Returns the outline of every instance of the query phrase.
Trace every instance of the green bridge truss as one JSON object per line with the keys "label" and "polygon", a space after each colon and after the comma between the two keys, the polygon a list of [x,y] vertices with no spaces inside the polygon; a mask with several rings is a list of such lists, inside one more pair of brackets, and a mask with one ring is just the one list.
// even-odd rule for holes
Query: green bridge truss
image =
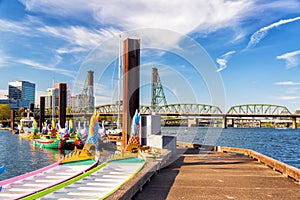
{"label": "green bridge truss", "polygon": [[[169,105],[156,106],[156,107],[141,105],[140,108],[140,112],[143,114],[150,114],[154,112],[157,114],[166,115],[191,115],[212,114],[222,114],[222,112],[219,107],[210,105],[202,104],[167,104]],[[104,105],[98,106],[96,108],[97,112],[104,114],[117,114],[118,110],[118,109],[117,105],[113,104],[106,104],[108,105]],[[122,113],[122,106],[121,104],[120,110]]]}
{"label": "green bridge truss", "polygon": [[227,113],[230,114],[270,114],[291,114],[291,112],[285,106],[266,104],[247,104],[245,105],[239,105],[233,106],[229,109]]}
{"label": "green bridge truss", "polygon": [[[213,114],[223,114],[220,108],[216,106],[204,104],[170,104],[164,105],[154,107],[152,106],[140,105],[140,112],[143,114],[149,114],[154,113],[164,115],[195,115],[208,114],[206,115]],[[264,115],[272,114],[270,115],[279,114],[291,114],[287,107],[278,105],[264,104],[248,104],[244,105],[239,105],[233,106],[228,110],[227,114],[266,114]],[[117,114],[118,108],[116,104],[109,104],[105,105],[101,105],[96,107],[97,112],[104,114]],[[120,110],[122,113],[122,104]]]}

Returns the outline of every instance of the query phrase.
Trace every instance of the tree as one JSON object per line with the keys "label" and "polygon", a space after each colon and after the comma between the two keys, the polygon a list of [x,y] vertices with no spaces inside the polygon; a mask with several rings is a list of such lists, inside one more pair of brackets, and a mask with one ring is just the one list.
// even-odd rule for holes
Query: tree
{"label": "tree", "polygon": [[10,119],[10,106],[7,104],[0,104],[0,120],[5,120]]}
{"label": "tree", "polygon": [[24,115],[25,109],[24,107],[20,107],[18,110],[18,116],[21,117]]}

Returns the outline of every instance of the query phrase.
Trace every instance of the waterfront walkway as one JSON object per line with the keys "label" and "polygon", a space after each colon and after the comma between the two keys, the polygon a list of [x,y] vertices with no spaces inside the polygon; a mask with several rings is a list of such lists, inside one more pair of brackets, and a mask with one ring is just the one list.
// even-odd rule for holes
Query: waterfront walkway
{"label": "waterfront walkway", "polygon": [[290,199],[300,200],[300,185],[292,180],[262,164],[246,156],[240,154],[226,153],[193,149],[178,149],[178,152],[183,151],[181,155],[177,160],[167,167],[160,170],[158,174],[152,177],[150,182],[143,186],[143,190],[135,195],[133,199],[138,200],[153,199],[157,200],[162,199],[203,199],[207,200],[230,199],[252,199],[261,199],[265,200],[270,199],[283,199],[292,200]]}

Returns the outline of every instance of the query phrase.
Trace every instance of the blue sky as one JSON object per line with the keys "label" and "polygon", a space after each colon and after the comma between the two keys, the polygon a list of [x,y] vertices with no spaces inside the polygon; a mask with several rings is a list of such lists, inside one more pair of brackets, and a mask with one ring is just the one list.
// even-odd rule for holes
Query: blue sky
{"label": "blue sky", "polygon": [[[116,100],[118,41],[118,35],[121,34],[123,39],[127,37],[140,38],[142,43],[141,62],[141,104],[151,104],[151,66],[157,66],[168,103],[193,103],[216,104],[225,112],[232,105],[263,103],[268,104],[285,105],[293,112],[300,107],[300,1],[296,0],[275,1],[247,0],[226,1],[222,0],[192,0],[187,3],[180,1],[123,1],[79,0],[66,1],[46,0],[0,0],[0,89],[2,96],[7,93],[8,82],[18,80],[26,80],[36,83],[37,97],[52,86],[52,81],[67,82],[73,86],[73,94],[80,93],[88,70],[95,70],[95,83],[96,104],[107,104]],[[191,43],[185,41],[191,39]]]}

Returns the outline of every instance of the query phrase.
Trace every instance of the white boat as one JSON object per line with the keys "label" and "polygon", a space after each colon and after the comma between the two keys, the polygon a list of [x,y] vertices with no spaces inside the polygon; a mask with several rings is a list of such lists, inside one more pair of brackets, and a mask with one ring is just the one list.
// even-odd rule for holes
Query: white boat
{"label": "white boat", "polygon": [[25,117],[27,118],[23,118],[20,120],[20,124],[18,126],[18,130],[19,134],[26,134],[24,135],[30,134],[33,130],[33,126],[34,118],[32,117]]}

